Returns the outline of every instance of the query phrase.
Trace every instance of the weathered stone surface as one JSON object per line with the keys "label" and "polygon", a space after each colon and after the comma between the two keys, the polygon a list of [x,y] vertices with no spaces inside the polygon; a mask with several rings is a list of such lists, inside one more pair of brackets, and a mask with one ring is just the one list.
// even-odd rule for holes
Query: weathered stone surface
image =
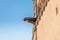
{"label": "weathered stone surface", "polygon": [[[60,40],[60,0],[49,0],[48,4],[44,12],[43,13],[43,17],[42,15],[40,22],[39,20],[39,25],[37,27],[37,40]],[[58,9],[57,8],[58,11],[56,12],[56,6]],[[56,14],[58,12],[57,16]]]}

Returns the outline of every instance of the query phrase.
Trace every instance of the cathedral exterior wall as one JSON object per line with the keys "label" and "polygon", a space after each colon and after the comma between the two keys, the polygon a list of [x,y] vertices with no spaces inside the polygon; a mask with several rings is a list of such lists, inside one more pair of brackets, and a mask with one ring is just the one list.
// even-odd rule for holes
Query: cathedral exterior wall
{"label": "cathedral exterior wall", "polygon": [[48,3],[47,8],[46,6],[44,13],[43,11],[43,16],[42,16],[40,21],[39,22],[38,26],[37,27],[37,40],[60,40],[60,0],[50,0]]}

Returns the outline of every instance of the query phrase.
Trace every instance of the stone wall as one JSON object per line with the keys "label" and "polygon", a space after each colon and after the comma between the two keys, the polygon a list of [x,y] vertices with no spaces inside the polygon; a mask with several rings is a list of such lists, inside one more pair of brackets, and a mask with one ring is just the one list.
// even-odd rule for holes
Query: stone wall
{"label": "stone wall", "polygon": [[43,17],[42,15],[41,20],[39,20],[39,24],[37,26],[37,40],[60,40],[60,0],[49,0],[49,1],[46,8],[45,9],[44,13],[43,11]]}

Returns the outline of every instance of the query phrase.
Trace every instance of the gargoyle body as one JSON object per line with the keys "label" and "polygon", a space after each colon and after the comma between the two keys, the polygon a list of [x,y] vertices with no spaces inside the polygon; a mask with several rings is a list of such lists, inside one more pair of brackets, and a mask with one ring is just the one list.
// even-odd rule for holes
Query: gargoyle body
{"label": "gargoyle body", "polygon": [[28,18],[24,18],[24,21],[31,22],[29,23],[35,24],[37,18],[27,17]]}

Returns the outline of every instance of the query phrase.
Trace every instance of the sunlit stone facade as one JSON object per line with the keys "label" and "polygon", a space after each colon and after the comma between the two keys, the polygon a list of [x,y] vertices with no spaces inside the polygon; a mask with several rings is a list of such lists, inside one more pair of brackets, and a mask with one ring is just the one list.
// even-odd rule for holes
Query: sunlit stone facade
{"label": "sunlit stone facade", "polygon": [[[36,10],[37,10],[36,3],[35,1],[34,6],[34,14],[35,18],[37,15],[38,14],[38,19],[37,17],[36,24],[33,26],[38,29],[34,29],[33,27],[32,38],[32,40],[60,40],[60,0],[48,0],[50,1],[46,0],[44,0],[48,3],[44,4],[40,1],[42,0],[38,0],[37,3],[38,1],[38,6],[41,4],[42,5],[41,9],[42,8],[40,11],[38,7],[38,12],[37,14]],[[45,6],[45,10],[44,8]],[[34,30],[35,30],[35,31],[34,32]]]}

